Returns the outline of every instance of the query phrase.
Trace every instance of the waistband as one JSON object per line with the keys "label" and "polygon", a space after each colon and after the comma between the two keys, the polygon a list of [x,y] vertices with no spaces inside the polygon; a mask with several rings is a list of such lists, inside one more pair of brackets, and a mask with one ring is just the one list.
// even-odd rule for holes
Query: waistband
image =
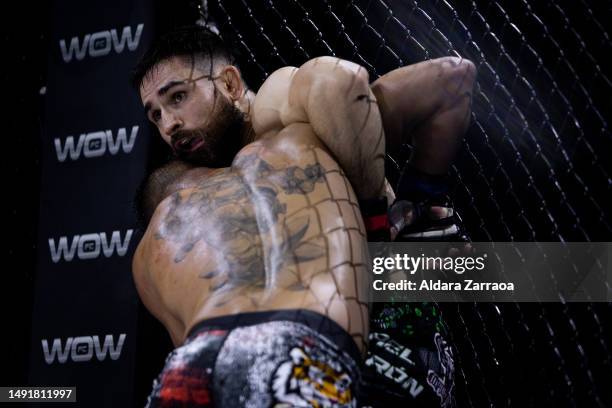
{"label": "waistband", "polygon": [[347,331],[335,322],[326,316],[310,310],[300,309],[288,309],[284,310],[279,310],[241,313],[233,315],[226,315],[203,320],[196,324],[189,332],[187,336],[188,341],[193,336],[203,331],[218,330],[225,330],[230,331],[235,328],[255,325],[268,322],[277,321],[289,321],[305,325],[327,338],[341,350],[347,352],[355,362],[359,363],[362,359],[361,354],[354,340]]}

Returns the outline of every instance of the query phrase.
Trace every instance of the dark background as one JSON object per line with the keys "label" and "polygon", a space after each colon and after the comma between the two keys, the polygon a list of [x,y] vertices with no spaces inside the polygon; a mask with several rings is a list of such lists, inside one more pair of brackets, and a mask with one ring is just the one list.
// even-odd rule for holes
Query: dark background
{"label": "dark background", "polygon": [[[241,51],[242,70],[253,89],[277,67],[287,64],[299,65],[308,57],[329,54],[329,50],[365,65],[374,77],[398,66],[398,54],[406,64],[449,53],[430,21],[449,37],[456,50],[472,59],[479,67],[481,93],[474,101],[475,120],[453,173],[456,183],[455,202],[475,240],[518,241],[610,241],[610,154],[612,147],[608,125],[611,103],[610,86],[601,73],[609,74],[610,41],[605,30],[594,23],[610,21],[610,2],[521,2],[456,2],[453,15],[441,1],[423,2],[418,9],[406,1],[405,19],[413,23],[411,35],[389,19],[388,8],[378,2],[275,1],[273,11],[268,1],[210,3],[211,11],[225,37]],[[458,398],[462,406],[610,406],[612,310],[609,304],[562,305],[514,304],[444,305],[459,357]],[[8,257],[4,267],[2,293],[5,326],[2,349],[6,357],[0,384],[19,385],[27,382],[40,189],[40,137],[44,100],[39,91],[46,83],[46,46],[49,8],[19,2],[5,20],[3,69],[5,158],[7,180]],[[141,407],[171,345],[164,329],[142,309],[139,315],[135,405]],[[195,2],[154,2],[159,33],[198,18]],[[541,98],[538,106],[524,78]],[[472,34],[471,40],[464,37],[460,20]],[[563,143],[549,131],[551,122]],[[506,23],[509,19],[520,28],[519,33]],[[536,13],[544,24],[539,26],[532,17]],[[446,28],[451,27],[458,37],[452,39]],[[536,49],[542,65],[528,48]],[[512,107],[519,105],[524,118]],[[286,31],[289,26],[299,42]],[[501,80],[490,72],[489,63]],[[397,154],[400,163],[406,154]]]}

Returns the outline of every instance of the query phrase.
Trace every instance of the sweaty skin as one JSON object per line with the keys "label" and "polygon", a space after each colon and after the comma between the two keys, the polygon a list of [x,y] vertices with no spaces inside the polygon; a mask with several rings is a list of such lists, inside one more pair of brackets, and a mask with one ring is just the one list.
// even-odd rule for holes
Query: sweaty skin
{"label": "sweaty skin", "polygon": [[[286,309],[308,309],[325,315],[346,329],[363,352],[368,328],[367,287],[367,240],[356,194],[338,160],[355,161],[349,167],[354,177],[362,177],[359,161],[372,161],[384,151],[384,140],[360,149],[350,145],[352,151],[362,150],[359,155],[331,150],[321,139],[321,134],[331,134],[330,124],[323,121],[325,105],[305,106],[299,85],[312,86],[307,71],[296,77],[300,82],[295,83],[296,68],[285,68],[274,73],[262,86],[256,97],[251,117],[257,140],[241,149],[230,167],[197,173],[198,168],[185,175],[191,185],[170,195],[158,206],[136,251],[133,262],[134,280],[143,303],[167,328],[175,345],[181,344],[192,327],[204,319],[247,312]],[[378,111],[365,76],[359,78],[359,88],[352,84],[356,73],[342,67],[344,99],[351,101],[343,106],[333,99],[326,101],[335,105],[343,119],[360,118],[349,123],[351,130],[333,128],[357,139],[355,132],[364,132],[379,139],[384,137]],[[380,171],[364,176],[359,189],[366,195],[384,191],[384,176],[380,159]]]}
{"label": "sweaty skin", "polygon": [[200,179],[197,186],[174,193],[159,205],[137,250],[134,262],[134,277],[143,302],[166,325],[175,343],[180,344],[191,327],[203,319],[243,312],[282,309],[309,309],[328,316],[348,331],[360,345],[367,329],[366,282],[367,272],[365,266],[367,252],[365,234],[355,194],[339,167],[323,147],[313,142],[315,138],[307,124],[294,124],[273,137],[250,144],[239,153],[231,168],[214,170]]}
{"label": "sweaty skin", "polygon": [[[134,280],[143,303],[167,328],[176,346],[182,344],[190,328],[203,319],[252,311],[301,308],[323,313],[349,332],[363,351],[368,328],[366,296],[368,273],[364,264],[367,256],[366,237],[357,201],[380,196],[385,191],[384,172],[385,135],[393,150],[410,133],[414,144],[424,143],[426,148],[413,158],[432,172],[445,171],[468,122],[474,71],[473,63],[456,58],[444,58],[398,69],[378,79],[370,88],[366,71],[354,63],[324,56],[310,61],[298,69],[289,66],[274,72],[255,95],[245,89],[235,67],[227,65],[217,69],[206,83],[192,79],[205,74],[175,57],[159,65],[140,90],[148,115],[169,145],[181,131],[202,127],[215,128],[216,113],[221,111],[212,90],[223,95],[245,114],[254,131],[254,135],[225,135],[228,144],[256,140],[239,151],[230,168],[203,171],[197,169],[186,174],[179,191],[166,198],[158,207],[135,253],[133,264]],[[211,140],[205,151],[214,151]]]}

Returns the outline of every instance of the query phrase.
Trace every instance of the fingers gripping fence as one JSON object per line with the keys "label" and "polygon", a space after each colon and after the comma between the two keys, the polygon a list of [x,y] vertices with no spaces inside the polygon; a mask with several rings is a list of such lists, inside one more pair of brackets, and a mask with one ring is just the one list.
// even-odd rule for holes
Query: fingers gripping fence
{"label": "fingers gripping fence", "polygon": [[[297,66],[318,55],[333,55],[354,61],[369,69],[372,80],[394,68],[433,58],[451,55],[471,59],[478,68],[478,79],[474,95],[472,122],[451,174],[455,182],[454,203],[474,241],[609,241],[612,234],[609,197],[611,192],[610,168],[612,141],[608,124],[612,83],[606,74],[610,64],[604,59],[612,50],[604,22],[610,21],[610,9],[602,2],[579,0],[571,2],[537,1],[460,1],[456,0],[382,1],[212,0],[199,9],[206,19],[215,22],[222,36],[238,51],[240,67],[249,85],[255,90],[272,71],[287,64]],[[560,304],[481,304],[443,305],[442,309],[450,326],[458,362],[456,394],[459,406],[514,406],[542,404],[546,406],[606,406],[612,404],[609,387],[612,374],[610,351],[612,309],[609,304],[566,304],[562,298]],[[389,179],[396,177],[409,149],[388,157]]]}

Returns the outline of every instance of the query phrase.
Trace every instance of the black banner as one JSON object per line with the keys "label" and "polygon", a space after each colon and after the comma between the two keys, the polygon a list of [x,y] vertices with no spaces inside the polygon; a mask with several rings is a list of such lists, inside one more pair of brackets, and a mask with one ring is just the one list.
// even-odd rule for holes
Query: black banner
{"label": "black banner", "polygon": [[38,238],[38,267],[33,318],[29,384],[35,386],[76,386],[78,397],[76,407],[132,406],[136,324],[138,301],[131,274],[131,257],[138,241],[133,203],[134,193],[144,174],[150,135],[138,96],[129,84],[129,73],[153,36],[153,10],[145,0],[83,2],[71,0],[56,3],[53,7],[49,40],[48,77],[42,147],[40,220]]}

